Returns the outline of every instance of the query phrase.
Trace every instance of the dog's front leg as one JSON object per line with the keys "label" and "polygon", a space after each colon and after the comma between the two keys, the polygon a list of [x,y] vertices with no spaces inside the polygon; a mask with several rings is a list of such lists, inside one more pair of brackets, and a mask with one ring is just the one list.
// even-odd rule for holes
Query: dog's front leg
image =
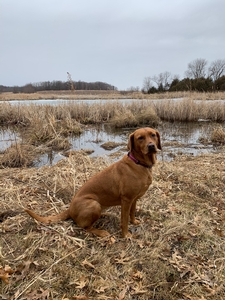
{"label": "dog's front leg", "polygon": [[134,200],[131,206],[130,213],[130,220],[131,224],[136,225],[140,224],[140,221],[135,218],[136,206],[136,202],[138,201]]}
{"label": "dog's front leg", "polygon": [[128,228],[129,216],[131,208],[131,204],[129,200],[123,199],[121,202],[121,221],[122,237],[131,237],[131,233],[129,233]]}

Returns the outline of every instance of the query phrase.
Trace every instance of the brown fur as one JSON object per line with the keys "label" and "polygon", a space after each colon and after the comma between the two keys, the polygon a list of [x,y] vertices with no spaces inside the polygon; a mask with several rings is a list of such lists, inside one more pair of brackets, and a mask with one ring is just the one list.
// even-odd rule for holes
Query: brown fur
{"label": "brown fur", "polygon": [[108,167],[88,180],[76,194],[73,198],[68,209],[59,214],[54,216],[42,217],[30,210],[24,209],[30,216],[41,222],[46,223],[55,222],[72,218],[77,225],[98,236],[103,237],[109,235],[107,231],[97,229],[93,227],[94,222],[98,220],[101,215],[102,209],[112,206],[121,205],[121,225],[123,237],[129,237],[128,227],[129,215],[131,224],[139,224],[139,221],[135,219],[136,202],[138,198],[144,195],[152,181],[152,171],[151,167],[155,164],[157,149],[161,149],[160,137],[159,132],[151,128],[141,128],[130,134],[128,144],[129,151],[136,161],[126,155],[122,159]]}

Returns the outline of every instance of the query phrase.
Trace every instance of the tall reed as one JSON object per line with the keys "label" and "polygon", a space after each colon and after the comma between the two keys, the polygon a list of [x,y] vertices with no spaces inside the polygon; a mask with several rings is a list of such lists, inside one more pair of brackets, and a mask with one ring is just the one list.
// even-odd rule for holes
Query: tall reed
{"label": "tall reed", "polygon": [[161,120],[172,121],[179,121],[186,122],[197,121],[200,119],[205,119],[217,122],[225,121],[225,102],[217,102],[199,101],[195,101],[191,99],[178,100],[180,101],[168,100],[155,102],[154,107],[157,115]]}
{"label": "tall reed", "polygon": [[107,122],[113,125],[124,127],[127,121],[131,122],[135,126],[140,126],[144,124],[149,125],[157,124],[159,120],[192,122],[201,119],[206,119],[217,122],[225,121],[225,101],[195,101],[192,99],[185,99],[183,100],[139,100],[127,102],[116,100],[106,102],[102,102],[90,104],[80,102],[72,101],[57,105],[39,105],[35,104],[25,105],[15,105],[7,103],[0,103],[0,125],[6,125],[13,124],[20,125],[32,128],[37,128],[44,127],[47,132],[54,135],[54,129],[58,134],[67,131],[71,133],[79,132],[79,124],[97,124]]}

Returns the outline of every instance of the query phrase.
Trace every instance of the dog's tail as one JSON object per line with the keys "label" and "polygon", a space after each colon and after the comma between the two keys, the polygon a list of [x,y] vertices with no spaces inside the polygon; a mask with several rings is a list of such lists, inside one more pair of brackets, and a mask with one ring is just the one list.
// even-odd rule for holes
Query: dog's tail
{"label": "dog's tail", "polygon": [[34,212],[32,210],[26,209],[25,210],[30,216],[38,221],[43,223],[48,224],[60,221],[63,221],[70,218],[69,211],[69,209],[66,210],[58,214],[53,216],[49,216],[43,217],[38,215]]}

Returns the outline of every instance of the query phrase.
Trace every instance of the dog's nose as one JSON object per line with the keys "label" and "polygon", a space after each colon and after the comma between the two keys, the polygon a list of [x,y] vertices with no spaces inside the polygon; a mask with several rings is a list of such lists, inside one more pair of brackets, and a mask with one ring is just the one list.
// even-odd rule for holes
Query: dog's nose
{"label": "dog's nose", "polygon": [[151,151],[155,151],[156,150],[155,145],[154,143],[150,143],[149,145],[148,143],[148,149],[151,153]]}

